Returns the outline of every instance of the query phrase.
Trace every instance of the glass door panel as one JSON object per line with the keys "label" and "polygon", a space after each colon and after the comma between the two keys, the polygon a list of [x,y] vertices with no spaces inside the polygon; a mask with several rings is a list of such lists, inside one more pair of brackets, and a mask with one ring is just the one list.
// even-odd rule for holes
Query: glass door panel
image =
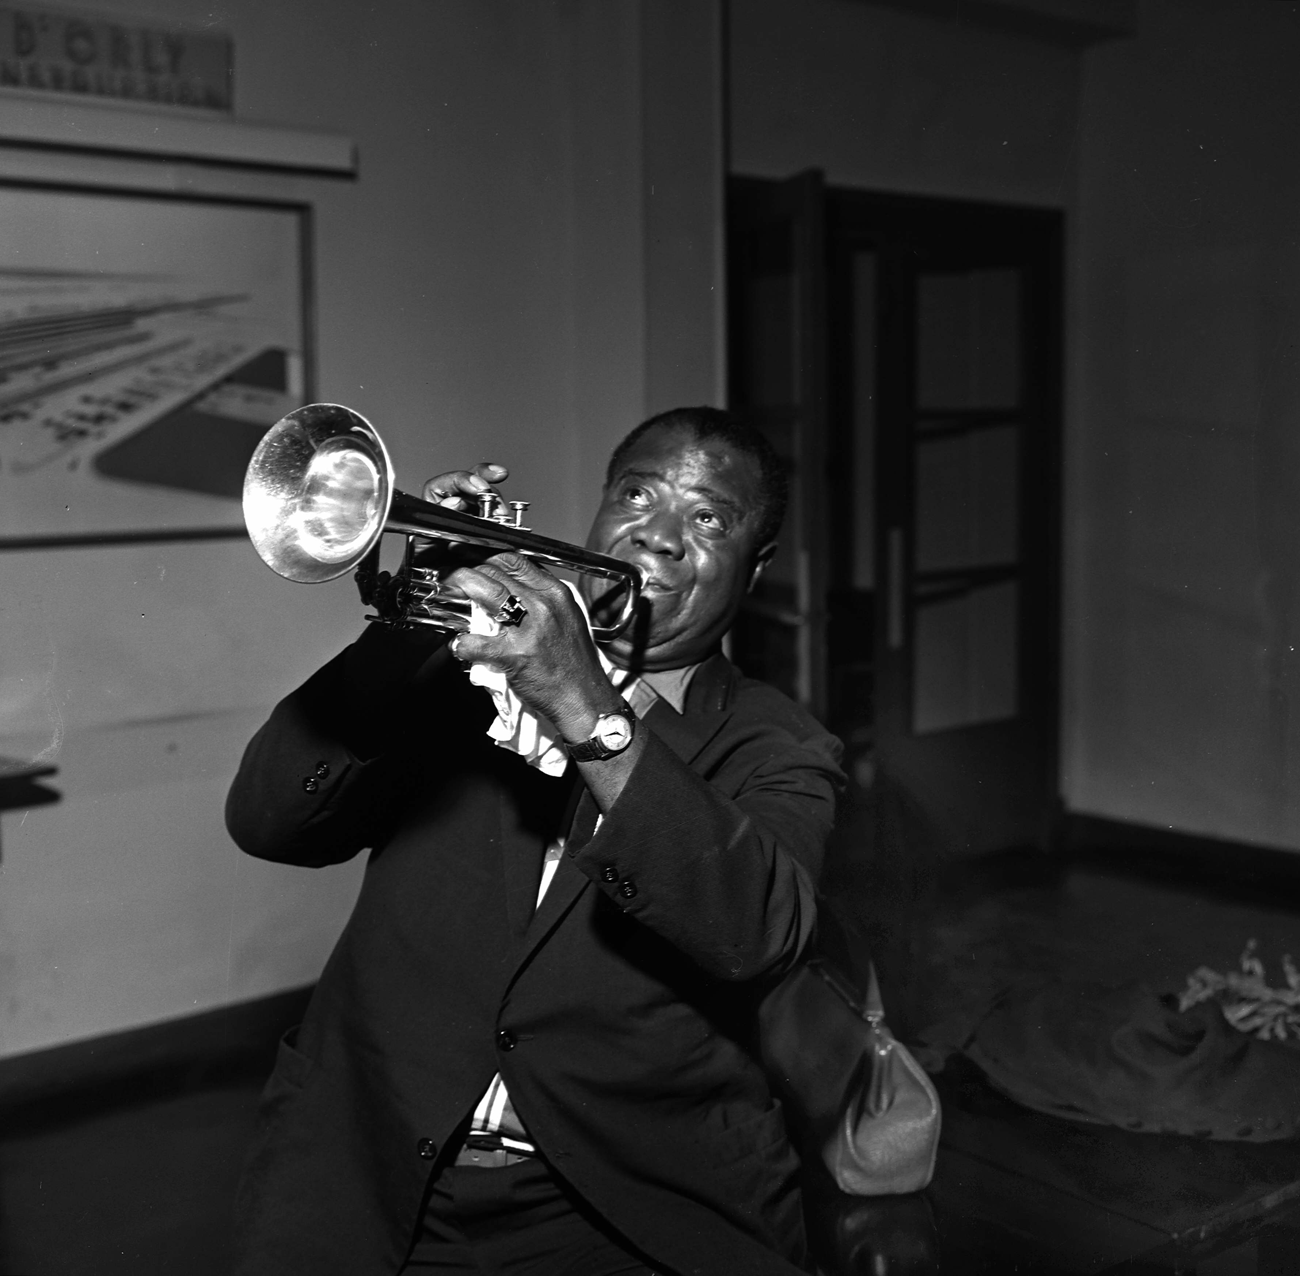
{"label": "glass door panel", "polygon": [[918,271],[916,278],[914,419],[912,432],[913,517],[909,607],[912,633],[911,727],[918,735],[1013,719],[1018,711],[1017,672],[1019,665],[1019,490],[1021,475],[1019,406],[1022,396],[1021,270],[1012,268]]}
{"label": "glass door panel", "polygon": [[922,412],[950,409],[992,409],[1018,406],[1020,399],[1020,271],[1009,269],[927,272],[917,280],[917,407]]}
{"label": "glass door panel", "polygon": [[1007,424],[918,439],[915,451],[916,569],[919,574],[1015,564],[1018,560],[1019,514],[1019,426]]}
{"label": "glass door panel", "polygon": [[1015,718],[1019,707],[1017,686],[1019,586],[1009,581],[918,598],[915,615],[913,702],[913,731],[920,734]]}

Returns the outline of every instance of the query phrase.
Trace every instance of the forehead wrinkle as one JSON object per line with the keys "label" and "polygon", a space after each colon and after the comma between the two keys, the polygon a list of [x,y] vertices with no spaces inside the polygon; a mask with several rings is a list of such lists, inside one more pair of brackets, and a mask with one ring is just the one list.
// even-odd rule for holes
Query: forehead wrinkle
{"label": "forehead wrinkle", "polygon": [[625,478],[648,479],[655,479],[666,482],[666,475],[660,470],[634,469],[629,467],[618,471],[614,477],[616,482]]}

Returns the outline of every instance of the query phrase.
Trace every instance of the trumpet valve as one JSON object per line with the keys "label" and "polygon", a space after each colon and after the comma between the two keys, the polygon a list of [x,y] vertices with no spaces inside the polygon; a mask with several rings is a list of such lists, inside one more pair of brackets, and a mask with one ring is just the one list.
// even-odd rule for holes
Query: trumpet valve
{"label": "trumpet valve", "polygon": [[523,525],[523,516],[531,503],[527,501],[509,501],[509,513],[503,500],[494,492],[486,492],[477,496],[479,518],[521,530],[530,530]]}

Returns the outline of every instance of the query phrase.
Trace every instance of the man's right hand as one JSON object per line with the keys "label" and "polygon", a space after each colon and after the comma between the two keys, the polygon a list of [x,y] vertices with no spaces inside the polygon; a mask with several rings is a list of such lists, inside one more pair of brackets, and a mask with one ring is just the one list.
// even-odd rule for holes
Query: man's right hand
{"label": "man's right hand", "polygon": [[461,511],[478,512],[477,498],[488,491],[495,491],[495,485],[509,477],[507,468],[499,464],[483,462],[468,470],[451,471],[432,478],[423,485],[423,497],[426,501]]}

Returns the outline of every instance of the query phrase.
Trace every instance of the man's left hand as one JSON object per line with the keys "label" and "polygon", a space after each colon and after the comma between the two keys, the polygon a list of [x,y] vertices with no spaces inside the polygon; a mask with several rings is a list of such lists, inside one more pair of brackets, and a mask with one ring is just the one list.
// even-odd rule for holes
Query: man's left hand
{"label": "man's left hand", "polygon": [[502,670],[515,693],[535,711],[547,717],[567,740],[576,742],[586,739],[594,729],[596,718],[620,707],[621,701],[601,667],[586,620],[571,593],[556,577],[521,555],[507,552],[496,555],[478,567],[457,569],[446,580],[483,608],[488,616],[498,617],[512,596],[527,612],[519,625],[502,624],[496,636],[461,634],[453,641],[452,654],[466,665],[481,662]]}

